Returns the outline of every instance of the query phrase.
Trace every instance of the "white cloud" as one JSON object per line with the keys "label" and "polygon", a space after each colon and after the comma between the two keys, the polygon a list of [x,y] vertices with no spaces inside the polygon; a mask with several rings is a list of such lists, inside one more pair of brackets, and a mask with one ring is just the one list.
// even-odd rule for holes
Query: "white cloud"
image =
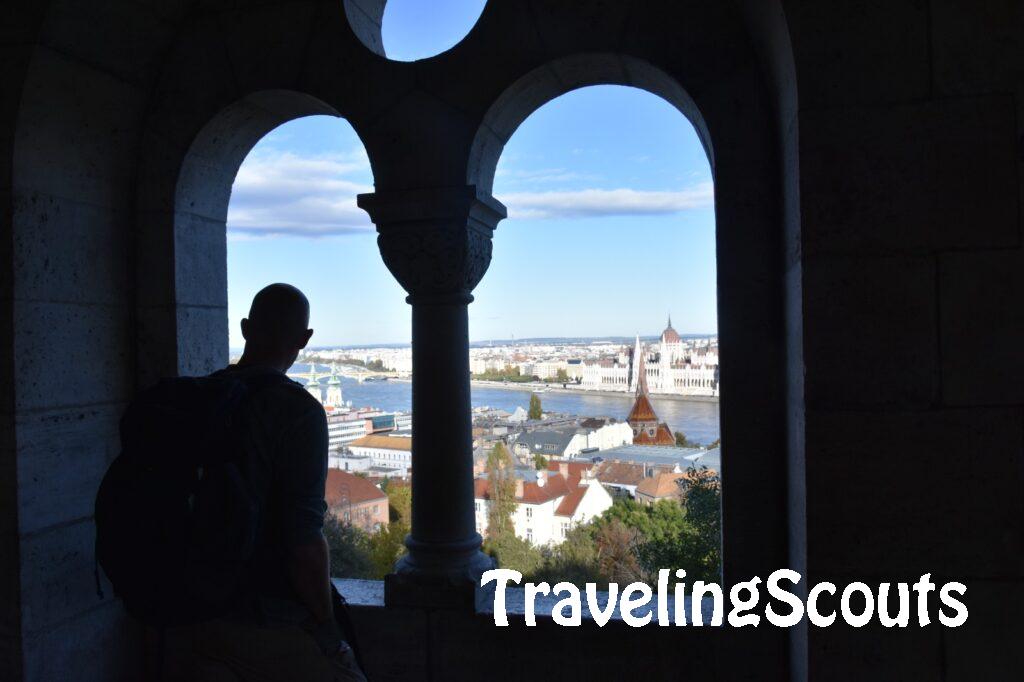
{"label": "white cloud", "polygon": [[709,182],[676,191],[651,191],[628,189],[587,189],[570,191],[525,192],[504,194],[498,198],[508,207],[510,218],[529,219],[576,218],[603,216],[616,216],[667,215],[711,206],[713,202],[713,184]]}
{"label": "white cloud", "polygon": [[242,165],[234,183],[227,221],[229,232],[234,238],[286,235],[316,237],[369,232],[374,228],[366,213],[356,206],[355,194],[373,191],[372,186],[346,176],[369,176],[369,164],[363,149],[346,154],[303,156],[288,152],[254,152]]}
{"label": "white cloud", "polygon": [[496,177],[502,178],[504,182],[523,184],[578,181],[588,181],[599,180],[600,176],[575,172],[564,168],[546,168],[530,170],[512,170],[505,168],[499,168],[496,173]]}
{"label": "white cloud", "polygon": [[[373,191],[372,185],[357,180],[371,176],[365,150],[359,149],[347,154],[304,155],[270,150],[254,152],[243,164],[234,183],[227,221],[230,236],[235,240],[274,236],[299,236],[312,238],[373,232],[374,227],[366,213],[356,206],[356,194]],[[710,206],[713,201],[713,185],[708,181],[675,191],[652,191],[632,189],[583,189],[559,191],[522,191],[502,194],[499,198],[509,209],[510,218],[531,219],[575,218],[601,216],[667,215]],[[534,170],[507,171],[509,178],[530,185],[537,183],[595,179],[561,168],[542,168]]]}

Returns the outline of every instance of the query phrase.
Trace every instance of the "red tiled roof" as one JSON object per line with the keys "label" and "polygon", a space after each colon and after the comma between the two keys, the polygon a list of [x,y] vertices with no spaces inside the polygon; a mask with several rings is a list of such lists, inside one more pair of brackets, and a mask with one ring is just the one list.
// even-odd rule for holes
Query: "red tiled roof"
{"label": "red tiled roof", "polygon": [[328,469],[325,490],[325,500],[330,508],[350,504],[354,505],[376,500],[387,500],[386,494],[369,481],[363,478],[338,469]]}
{"label": "red tiled roof", "polygon": [[674,497],[678,497],[681,492],[678,483],[680,479],[686,478],[687,474],[683,473],[665,472],[661,472],[653,476],[644,480],[637,488],[637,492],[655,498]]}
{"label": "red tiled roof", "polygon": [[540,504],[568,494],[570,491],[567,481],[559,474],[548,476],[546,484],[542,487],[535,482],[525,482],[523,488],[523,494],[521,501],[528,504]]}
{"label": "red tiled roof", "polygon": [[[549,475],[545,485],[541,486],[534,482],[525,482],[523,486],[523,492],[521,497],[517,497],[518,501],[527,504],[541,504],[569,494],[571,490],[567,482],[559,473],[555,475]],[[474,479],[474,498],[479,499],[489,499],[489,483],[487,479]]]}
{"label": "red tiled roof", "polygon": [[548,470],[554,472],[559,472],[562,465],[567,467],[567,481],[570,488],[574,488],[578,486],[579,482],[585,473],[591,470],[594,464],[588,461],[567,461],[549,460],[548,466]]}
{"label": "red tiled roof", "polygon": [[587,491],[587,486],[579,486],[574,489],[567,495],[563,499],[555,511],[555,515],[561,516],[572,517]]}
{"label": "red tiled roof", "polygon": [[656,422],[658,418],[651,403],[645,393],[639,393],[627,418],[627,422],[634,425],[634,422],[648,422],[652,421]]}

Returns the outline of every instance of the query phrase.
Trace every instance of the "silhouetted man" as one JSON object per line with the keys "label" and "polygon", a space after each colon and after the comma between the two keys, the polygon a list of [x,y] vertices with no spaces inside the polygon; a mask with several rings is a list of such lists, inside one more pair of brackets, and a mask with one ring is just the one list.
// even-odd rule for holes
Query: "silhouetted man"
{"label": "silhouetted man", "polygon": [[300,290],[287,284],[271,284],[255,295],[247,318],[240,323],[246,347],[238,363],[214,374],[263,385],[247,402],[241,418],[248,456],[246,475],[261,496],[260,523],[250,577],[237,609],[229,616],[198,626],[197,644],[204,680],[304,681],[365,680],[333,617],[327,543],[323,534],[328,438],[324,408],[285,373],[314,334],[309,327],[309,302]]}

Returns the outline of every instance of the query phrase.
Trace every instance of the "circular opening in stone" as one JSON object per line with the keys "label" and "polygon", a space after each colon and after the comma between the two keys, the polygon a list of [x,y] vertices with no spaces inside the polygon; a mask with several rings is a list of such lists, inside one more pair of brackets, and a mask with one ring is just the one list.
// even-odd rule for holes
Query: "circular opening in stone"
{"label": "circular opening in stone", "polygon": [[383,13],[382,28],[383,47],[386,57],[396,61],[410,62],[432,57],[453,48],[470,32],[482,13],[487,0],[387,0]]}

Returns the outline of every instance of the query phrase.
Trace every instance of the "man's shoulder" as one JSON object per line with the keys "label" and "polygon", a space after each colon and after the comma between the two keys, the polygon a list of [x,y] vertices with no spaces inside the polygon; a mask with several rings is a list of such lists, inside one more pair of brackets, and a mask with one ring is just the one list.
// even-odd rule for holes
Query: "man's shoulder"
{"label": "man's shoulder", "polygon": [[286,404],[293,410],[300,413],[315,412],[324,412],[322,404],[315,398],[299,383],[285,376],[275,382],[264,391],[266,397],[274,401]]}

